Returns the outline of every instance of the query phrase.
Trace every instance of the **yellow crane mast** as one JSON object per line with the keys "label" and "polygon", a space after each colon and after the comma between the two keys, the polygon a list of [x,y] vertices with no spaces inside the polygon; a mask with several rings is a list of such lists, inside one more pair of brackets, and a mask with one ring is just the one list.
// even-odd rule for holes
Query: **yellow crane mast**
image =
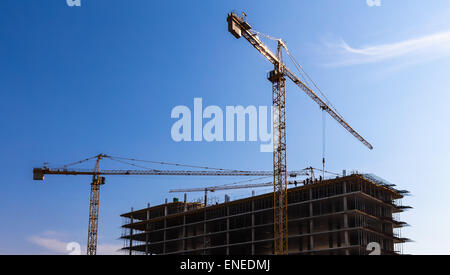
{"label": "yellow crane mast", "polygon": [[99,177],[98,173],[100,172],[100,161],[105,156],[100,154],[97,157],[96,163],[94,168],[94,172],[93,179],[91,185],[90,198],[89,221],[88,229],[88,233],[87,254],[90,255],[96,255],[97,250],[98,228],[99,207],[100,193],[100,188],[105,182],[105,177]]}
{"label": "yellow crane mast", "polygon": [[[284,49],[291,59],[295,60],[291,55],[282,39],[275,39],[269,36],[267,37],[278,42],[276,54],[271,51],[259,38],[260,33],[253,30],[251,25],[247,22],[245,13],[240,17],[233,13],[229,13],[227,19],[229,32],[237,39],[243,37],[274,66],[274,70],[269,73],[268,78],[272,85],[272,101],[274,109],[273,120],[273,138],[274,142],[273,155],[273,165],[274,207],[274,254],[288,254],[288,233],[287,210],[287,192],[286,153],[286,114],[285,109],[286,105],[285,82],[286,78],[290,79],[306,93],[312,100],[316,102],[323,111],[325,111],[339,123],[357,139],[370,149],[373,149],[372,145],[368,142],[350,126],[330,103],[326,99],[322,99],[309,87],[302,81],[283,63],[282,56],[282,50]],[[296,65],[301,68],[297,63]]]}

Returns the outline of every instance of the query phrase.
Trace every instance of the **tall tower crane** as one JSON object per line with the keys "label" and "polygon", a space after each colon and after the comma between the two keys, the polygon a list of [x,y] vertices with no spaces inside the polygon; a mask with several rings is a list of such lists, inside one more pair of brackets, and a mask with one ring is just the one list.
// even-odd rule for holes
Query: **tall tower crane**
{"label": "tall tower crane", "polygon": [[[45,165],[41,168],[33,168],[33,180],[44,181],[45,175],[88,175],[92,176],[90,196],[89,223],[88,232],[87,255],[96,255],[97,249],[98,225],[100,198],[100,187],[105,184],[105,176],[120,175],[135,175],[158,176],[256,176],[267,177],[273,175],[272,171],[250,171],[223,169],[179,164],[141,160],[117,157],[112,157],[104,154],[100,154],[95,156],[66,165],[62,168],[50,168]],[[100,170],[100,161],[105,158],[137,167],[142,170]],[[127,161],[144,162],[158,164],[199,168],[204,170],[158,170],[134,164]],[[68,167],[95,159],[96,162],[93,170],[77,169],[69,169]],[[303,175],[305,171],[293,171],[289,173],[292,178],[298,175]]]}
{"label": "tall tower crane", "polygon": [[[326,112],[369,149],[373,149],[372,145],[350,126],[331,104],[325,99],[320,98],[315,92],[302,81],[283,63],[282,54],[282,49],[294,60],[282,39],[274,39],[278,42],[276,55],[257,37],[261,34],[253,30],[251,25],[247,22],[245,13],[240,17],[234,13],[229,13],[227,19],[229,32],[237,39],[243,37],[274,66],[274,70],[268,74],[268,79],[272,84],[273,120],[273,138],[274,142],[273,157],[273,165],[274,207],[274,254],[288,254],[287,191],[286,154],[286,118],[285,105],[286,101],[285,86],[286,77],[292,81]],[[301,68],[297,63],[296,65]]]}

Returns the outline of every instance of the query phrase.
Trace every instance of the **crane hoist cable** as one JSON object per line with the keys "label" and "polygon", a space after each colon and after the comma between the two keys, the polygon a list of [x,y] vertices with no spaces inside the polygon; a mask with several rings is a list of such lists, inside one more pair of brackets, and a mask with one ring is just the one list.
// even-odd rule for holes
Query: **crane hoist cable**
{"label": "crane hoist cable", "polygon": [[[237,172],[243,172],[242,170],[230,169],[201,166],[196,165],[184,164],[166,162],[146,160],[137,159],[114,156],[104,155],[103,157],[114,161],[133,166],[139,168],[155,171],[159,171],[159,170],[152,168],[136,164],[130,162],[141,162],[162,165],[193,168],[209,170]],[[82,160],[70,163],[62,166],[65,168],[86,162],[95,159],[99,156],[94,156],[92,157],[86,158]]]}
{"label": "crane hoist cable", "polygon": [[90,160],[98,158],[96,157],[98,156],[95,156],[91,157],[78,161],[67,164],[62,167],[66,168],[70,166],[72,166],[83,163]]}
{"label": "crane hoist cable", "polygon": [[338,114],[342,117],[343,117],[337,110],[334,106],[326,96],[325,94],[318,86],[315,82],[303,68],[293,55],[290,52],[285,43],[283,43],[283,46],[287,54],[291,60],[294,64],[297,70],[302,76],[304,75],[309,81],[307,80],[305,79],[306,84],[311,85],[309,82],[310,81],[315,88],[316,88],[323,97],[329,107],[330,107]]}
{"label": "crane hoist cable", "polygon": [[[219,168],[214,168],[190,165],[176,164],[171,163],[171,164],[163,162],[148,161],[142,160],[138,160],[141,162],[153,163],[169,165],[183,167],[199,168],[207,170],[229,171],[232,172],[245,172],[241,170],[234,170]],[[135,167],[153,171],[161,171],[159,170],[144,166],[128,162],[123,160],[127,158],[125,158],[109,157],[108,155],[108,158],[114,161],[130,165]],[[134,159],[129,159],[127,160],[134,161],[139,161]]]}
{"label": "crane hoist cable", "polygon": [[[337,110],[324,93],[318,86],[315,82],[303,68],[296,59],[290,52],[285,43],[283,41],[282,45],[291,61],[293,62],[298,72],[305,82],[306,84],[311,86],[311,83],[319,92],[330,107],[337,113],[342,117],[343,117]],[[322,177],[325,178],[326,155],[326,109],[322,107]],[[273,40],[277,40],[275,38],[265,35],[263,36]]]}
{"label": "crane hoist cable", "polygon": [[324,108],[322,111],[322,168],[323,166],[322,174],[323,178],[325,178],[324,173],[325,175],[325,164],[326,160],[325,159],[326,141],[326,114]]}
{"label": "crane hoist cable", "polygon": [[195,168],[202,169],[211,170],[230,171],[242,171],[240,170],[231,169],[217,168],[201,166],[186,164],[171,163],[167,162],[154,161],[148,160],[144,160],[129,158],[128,158],[113,156],[108,157],[111,158],[118,160],[125,160],[138,162],[142,162],[155,164],[172,166],[183,167]]}
{"label": "crane hoist cable", "polygon": [[286,42],[280,38],[276,38],[258,31],[253,30],[255,34],[274,41],[280,41],[288,56],[293,63],[296,68],[302,79],[307,85],[315,87],[323,97],[327,104],[329,106],[338,114],[342,117],[343,117],[337,110],[331,102],[327,97],[324,92],[320,89],[316,83],[303,68],[290,51],[287,47]]}
{"label": "crane hoist cable", "polygon": [[[160,171],[148,167],[135,164],[121,160],[111,157],[108,156],[108,158],[112,160],[123,164],[126,164],[139,168],[154,171]],[[264,176],[266,177],[261,177],[253,179],[235,182],[233,183],[226,184],[226,186],[230,186],[235,185],[246,182],[250,182],[254,181],[268,178],[273,176]],[[177,166],[181,166],[194,167],[199,168],[200,166],[180,165],[175,165]],[[225,169],[217,169],[217,168],[214,170],[220,170],[229,171]],[[145,161],[141,160],[141,161],[146,162],[151,162],[149,161]],[[235,170],[229,170],[231,171],[237,171]],[[155,163],[156,162],[150,161],[153,163]],[[206,169],[205,167],[201,167],[201,168],[205,168]],[[162,163],[160,162],[159,162],[157,163]]]}
{"label": "crane hoist cable", "polygon": [[130,165],[138,168],[154,171],[160,171],[152,168],[151,168],[140,165],[135,164],[121,160],[116,159],[111,157],[107,157],[111,160],[124,164]]}

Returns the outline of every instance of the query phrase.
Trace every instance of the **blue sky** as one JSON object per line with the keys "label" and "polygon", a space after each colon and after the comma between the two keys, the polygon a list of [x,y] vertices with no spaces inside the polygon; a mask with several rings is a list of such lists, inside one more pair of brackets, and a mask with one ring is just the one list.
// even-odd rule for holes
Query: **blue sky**
{"label": "blue sky", "polygon": [[[172,108],[179,105],[193,106],[194,97],[202,97],[204,106],[267,105],[271,104],[271,87],[265,76],[272,66],[244,40],[236,40],[227,32],[226,15],[231,10],[246,11],[249,21],[258,31],[284,39],[292,52],[341,113],[376,149],[369,151],[331,119],[327,119],[327,168],[332,171],[353,170],[374,173],[413,193],[403,202],[415,209],[402,215],[402,219],[412,225],[401,232],[415,241],[404,246],[404,252],[415,254],[448,254],[450,250],[450,221],[448,217],[450,185],[447,178],[450,150],[449,104],[450,28],[450,2],[445,0],[428,1],[382,0],[380,7],[369,7],[364,0],[338,1],[234,1],[159,1],[81,0],[82,7],[68,7],[65,0],[42,1],[22,0],[3,0],[0,12],[0,153],[2,181],[0,188],[0,254],[26,254],[65,253],[63,245],[67,242],[86,244],[90,177],[48,176],[44,183],[32,181],[32,168],[47,162],[57,166],[100,153],[144,159],[238,169],[271,170],[272,154],[259,152],[259,142],[236,143],[174,142],[169,133],[174,120],[170,116]],[[122,246],[119,214],[131,209],[162,203],[165,198],[173,199],[168,189],[224,184],[243,179],[109,176],[101,194],[99,241],[100,250],[107,254]],[[290,82],[287,86],[288,164],[290,170],[321,165],[322,150],[321,113],[318,107]],[[233,199],[249,195],[251,190],[228,192]],[[115,164],[105,161],[103,168],[116,168]],[[190,201],[203,194],[189,194]]]}

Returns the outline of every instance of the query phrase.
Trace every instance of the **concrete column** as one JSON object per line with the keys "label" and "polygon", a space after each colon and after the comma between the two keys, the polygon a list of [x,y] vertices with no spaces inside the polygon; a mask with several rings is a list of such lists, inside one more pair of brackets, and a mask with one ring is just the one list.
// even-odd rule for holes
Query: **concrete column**
{"label": "concrete column", "polygon": [[[311,201],[312,201],[313,197],[312,192],[312,188],[309,188],[309,200],[310,198],[309,209],[310,214],[309,225],[310,233],[313,233],[314,228],[313,219],[314,212],[313,211],[313,205]],[[310,245],[309,249],[312,250],[314,249],[314,238],[311,234],[310,237]]]}
{"label": "concrete column", "polygon": [[166,205],[164,208],[164,212],[163,229],[163,254],[167,253],[166,252],[166,245],[167,229],[166,231],[167,225],[167,221],[166,217],[168,213],[168,209]]}
{"label": "concrete column", "polygon": [[[349,241],[348,222],[348,213],[347,215],[348,207],[347,198],[348,197],[344,196],[343,201],[344,217],[344,230],[345,228],[344,235],[344,239],[345,247],[348,248],[350,246]],[[347,192],[347,184],[345,181],[343,184],[343,193],[346,194]],[[345,251],[346,256],[347,255],[349,255],[349,250],[347,249]]]}
{"label": "concrete column", "polygon": [[229,206],[226,206],[227,223],[226,236],[226,255],[229,255],[229,249],[230,239],[229,232],[230,228],[229,213]]}
{"label": "concrete column", "polygon": [[[150,211],[151,210],[147,209],[146,214],[146,249],[145,247],[146,251],[146,255],[150,254],[149,253],[149,225],[150,215]],[[148,204],[148,208],[150,208],[150,204]]]}
{"label": "concrete column", "polygon": [[187,237],[186,220],[186,214],[183,214],[183,250],[187,250],[187,242],[186,237]]}
{"label": "concrete column", "polygon": [[[250,255],[255,255],[255,244],[254,246],[255,238],[255,213],[254,215],[255,208],[254,204],[254,200],[252,197],[252,217],[251,215],[252,222],[251,220],[252,228],[252,246],[252,254]],[[252,196],[254,196],[254,192],[253,190]]]}
{"label": "concrete column", "polygon": [[[133,214],[131,214],[130,219],[130,236],[129,247],[130,247],[129,251],[129,255],[132,255],[133,238]],[[133,212],[133,208],[131,208],[131,212]]]}
{"label": "concrete column", "polygon": [[[206,229],[207,231],[206,222],[206,206],[205,204],[204,212],[203,229],[203,254],[206,255],[206,249],[207,245],[206,247],[207,234]],[[205,199],[206,201],[206,196]],[[206,192],[205,193],[206,195]]]}

